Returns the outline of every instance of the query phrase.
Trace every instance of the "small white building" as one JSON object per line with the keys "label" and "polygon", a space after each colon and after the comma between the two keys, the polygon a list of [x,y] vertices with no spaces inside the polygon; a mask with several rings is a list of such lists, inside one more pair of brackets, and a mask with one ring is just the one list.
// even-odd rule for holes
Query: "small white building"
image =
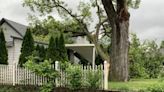
{"label": "small white building", "polygon": [[[2,18],[0,22],[0,26],[4,29],[4,33],[6,41],[7,48],[8,52],[8,64],[11,65],[16,63],[17,65],[18,63],[19,57],[21,53],[20,51],[21,49],[22,41],[23,37],[25,34],[27,27],[28,26],[23,25],[7,19],[3,18]],[[71,61],[75,61],[75,60],[77,61],[78,60],[77,57],[76,58],[74,54],[75,52],[77,53],[93,64],[95,63],[95,49],[94,45],[89,43],[86,38],[87,37],[83,37],[77,36],[72,38],[76,41],[75,42],[74,44],[66,44],[67,49],[71,49],[71,52],[69,52],[69,56]],[[46,43],[37,42],[35,43],[40,44],[47,45]]]}

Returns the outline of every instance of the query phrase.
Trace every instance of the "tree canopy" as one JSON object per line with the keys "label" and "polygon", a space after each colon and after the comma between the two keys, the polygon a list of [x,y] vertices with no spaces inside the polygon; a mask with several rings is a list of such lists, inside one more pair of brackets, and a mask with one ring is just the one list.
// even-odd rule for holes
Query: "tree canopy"
{"label": "tree canopy", "polygon": [[[79,32],[79,31],[87,36],[89,41],[94,44],[98,53],[104,61],[105,60],[111,63],[111,78],[112,80],[121,81],[127,81],[128,73],[128,67],[127,63],[128,59],[128,46],[129,44],[127,40],[128,40],[129,32],[129,19],[130,15],[128,11],[129,6],[130,7],[134,8],[138,8],[138,7],[140,0],[89,0],[78,2],[77,7],[76,6],[70,7],[66,0],[24,0],[24,6],[28,6],[33,11],[38,11],[43,15],[50,14],[54,12],[59,14],[62,19],[66,21],[74,21],[70,23],[71,27],[75,27],[71,23],[76,24],[76,28],[80,29],[78,30],[73,30],[73,32]],[[107,50],[105,52],[101,46],[100,41],[99,39],[104,36],[104,35],[111,39],[111,47],[110,45],[112,52],[110,56]],[[116,69],[119,65],[120,69]],[[75,2],[77,1],[73,1],[71,2]]]}

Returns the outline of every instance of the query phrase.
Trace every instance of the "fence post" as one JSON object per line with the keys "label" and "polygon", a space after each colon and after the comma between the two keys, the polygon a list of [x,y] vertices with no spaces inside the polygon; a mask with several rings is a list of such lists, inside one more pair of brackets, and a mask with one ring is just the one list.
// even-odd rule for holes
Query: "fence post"
{"label": "fence post", "polygon": [[[59,71],[59,62],[57,61],[55,61],[55,70],[58,71]],[[58,79],[56,77],[55,82],[57,88],[58,85]]]}
{"label": "fence post", "polygon": [[104,61],[104,89],[107,90],[108,88],[108,80],[109,68],[109,63],[106,61]]}
{"label": "fence post", "polygon": [[13,86],[15,86],[15,74],[16,64],[14,64],[13,66],[12,64],[13,72]]}

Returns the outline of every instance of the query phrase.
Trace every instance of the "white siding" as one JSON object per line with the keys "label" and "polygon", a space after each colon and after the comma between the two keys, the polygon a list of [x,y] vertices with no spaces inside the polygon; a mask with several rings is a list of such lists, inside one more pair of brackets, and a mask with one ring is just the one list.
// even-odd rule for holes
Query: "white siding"
{"label": "white siding", "polygon": [[15,62],[13,62],[14,56],[14,47],[9,47],[7,48],[8,52],[8,64],[11,65]]}
{"label": "white siding", "polygon": [[11,35],[12,36],[21,37],[17,32],[6,23],[4,22],[1,27],[4,29],[4,33],[6,41],[9,42],[7,41],[12,41]]}
{"label": "white siding", "polygon": [[20,53],[21,55],[21,52],[22,40],[16,39],[14,39],[14,61],[17,65],[18,64]]}
{"label": "white siding", "polygon": [[14,39],[14,46],[13,47],[9,47],[7,48],[8,50],[8,64],[11,65],[16,64],[14,63],[18,64],[20,53],[22,42],[22,40],[16,39]]}

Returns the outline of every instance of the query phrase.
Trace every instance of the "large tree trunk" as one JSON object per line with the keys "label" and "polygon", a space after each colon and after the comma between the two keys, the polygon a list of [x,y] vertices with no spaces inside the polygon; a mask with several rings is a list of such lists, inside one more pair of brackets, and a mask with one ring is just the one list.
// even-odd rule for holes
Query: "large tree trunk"
{"label": "large tree trunk", "polygon": [[117,7],[115,9],[114,6],[112,2],[112,0],[102,0],[103,5],[107,14],[110,25],[112,29],[112,43],[111,54],[110,71],[110,80],[115,81],[127,81],[128,79],[128,53],[129,43],[128,38],[129,32],[129,18],[130,16],[128,12],[127,5],[127,1],[125,0],[116,0],[117,4],[116,3]]}
{"label": "large tree trunk", "polygon": [[116,30],[113,30],[112,33],[112,44],[111,59],[111,64],[110,75],[110,79],[113,81],[127,81],[128,79],[128,48],[129,46],[128,35],[129,21],[128,20],[126,21],[119,22],[116,28]]}

